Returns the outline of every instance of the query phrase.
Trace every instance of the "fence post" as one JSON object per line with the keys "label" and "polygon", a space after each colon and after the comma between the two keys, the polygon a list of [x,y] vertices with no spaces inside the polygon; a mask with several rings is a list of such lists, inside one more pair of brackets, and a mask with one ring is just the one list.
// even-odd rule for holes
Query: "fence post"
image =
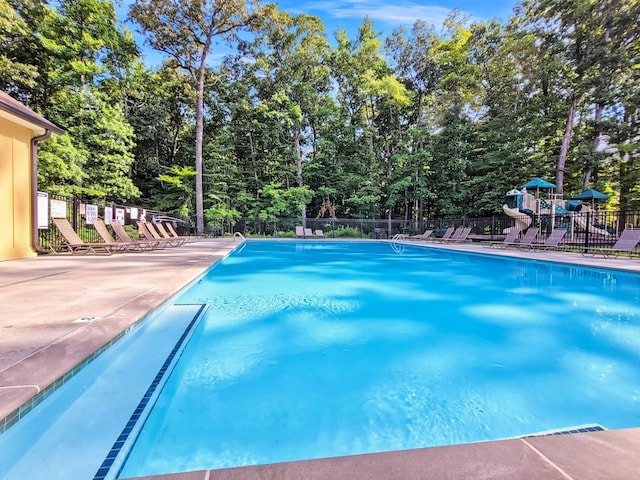
{"label": "fence post", "polygon": [[77,233],[78,229],[79,205],[79,200],[77,196],[73,196],[72,201],[72,222],[73,228]]}
{"label": "fence post", "polygon": [[589,245],[589,230],[591,218],[589,217],[591,216],[589,210],[586,214],[585,236],[585,250],[588,249]]}

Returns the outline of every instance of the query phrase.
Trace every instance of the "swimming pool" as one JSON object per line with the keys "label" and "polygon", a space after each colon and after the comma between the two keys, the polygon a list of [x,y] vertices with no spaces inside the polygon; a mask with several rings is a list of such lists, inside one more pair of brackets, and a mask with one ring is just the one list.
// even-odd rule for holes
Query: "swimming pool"
{"label": "swimming pool", "polygon": [[[188,323],[184,318],[197,318],[195,331],[158,396],[122,470],[121,477],[488,440],[588,424],[616,428],[640,425],[640,352],[640,275],[408,246],[396,251],[387,243],[321,242],[248,242],[241,252],[233,253],[172,302],[166,311],[140,328],[139,339],[157,351],[160,340],[179,337]],[[88,380],[70,394],[55,393],[81,403]],[[115,438],[98,442],[104,459]],[[70,415],[62,406],[48,412],[50,418]],[[133,410],[120,414],[118,433]],[[143,387],[139,401],[152,378],[134,380]],[[111,421],[96,424],[96,429],[106,429]],[[168,339],[163,357],[174,344]]]}

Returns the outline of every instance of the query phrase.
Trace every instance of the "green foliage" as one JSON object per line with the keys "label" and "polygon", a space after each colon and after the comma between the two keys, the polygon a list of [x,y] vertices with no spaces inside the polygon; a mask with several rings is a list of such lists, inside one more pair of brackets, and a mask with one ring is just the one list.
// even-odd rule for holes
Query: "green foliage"
{"label": "green foliage", "polygon": [[325,232],[325,236],[329,238],[361,238],[362,235],[359,229],[352,227],[346,227],[342,228],[338,228],[327,232]]}
{"label": "green foliage", "polygon": [[78,150],[70,135],[54,135],[44,142],[40,144],[38,154],[38,183],[39,189],[56,195],[68,196],[82,193],[81,185],[85,175],[82,166],[86,157],[86,151]]}
{"label": "green foliage", "polygon": [[[164,55],[164,64],[150,69],[143,64],[132,36],[118,21],[112,0],[62,0],[49,5],[38,0],[0,0],[0,86],[69,132],[39,145],[39,186],[52,193],[75,194],[124,202],[136,199],[153,208],[226,225],[245,215],[262,218],[324,216],[382,218],[403,218],[409,223],[429,217],[500,214],[504,193],[537,175],[560,184],[570,193],[594,184],[613,195],[609,207],[640,208],[639,125],[640,3],[636,0],[524,0],[506,25],[496,21],[471,23],[453,12],[441,30],[418,20],[409,31],[397,28],[383,43],[371,19],[364,19],[357,32],[336,31],[334,47],[327,41],[324,26],[318,17],[280,12],[276,6],[236,0],[138,0],[130,10],[148,44]],[[234,54],[212,63],[219,42],[228,42]]]}
{"label": "green foliage", "polygon": [[272,220],[278,217],[295,217],[305,203],[306,204],[313,193],[307,186],[285,189],[279,184],[268,184],[262,189],[261,193],[262,197],[268,199],[267,205],[258,212],[258,218],[265,220]]}
{"label": "green foliage", "polygon": [[38,73],[36,66],[28,63],[29,59],[21,59],[23,45],[27,42],[35,38],[24,19],[20,17],[11,4],[6,0],[0,0],[0,88],[5,89],[12,85],[18,85],[30,88],[35,86]]}
{"label": "green foliage", "polygon": [[188,217],[193,214],[193,203],[194,195],[193,178],[197,175],[192,166],[173,166],[167,169],[165,173],[159,175],[158,179],[163,185],[162,193],[158,194],[156,200],[159,210],[177,214],[181,216]]}
{"label": "green foliage", "polygon": [[234,223],[242,217],[241,213],[235,209],[229,207],[222,203],[220,203],[209,208],[205,212],[205,218],[209,221],[213,221],[212,223],[216,225],[221,225],[225,222]]}

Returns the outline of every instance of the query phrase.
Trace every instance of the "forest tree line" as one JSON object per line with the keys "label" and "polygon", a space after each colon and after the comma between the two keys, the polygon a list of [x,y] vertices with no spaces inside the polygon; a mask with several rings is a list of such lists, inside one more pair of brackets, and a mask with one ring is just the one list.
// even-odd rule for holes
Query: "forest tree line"
{"label": "forest tree line", "polygon": [[322,217],[419,219],[453,216],[482,216],[500,212],[505,193],[537,176],[553,181],[565,198],[591,187],[610,194],[609,209],[640,210],[640,0],[526,0],[517,6],[508,22],[471,22],[454,11],[441,28],[419,20],[409,29],[399,27],[383,39],[372,21],[365,17],[356,32],[327,32],[320,18],[279,11],[276,5],[236,0],[136,0],[129,14],[150,46],[164,55],[161,66],[147,67],[132,33],[120,22],[112,0],[60,0],[51,5],[39,0],[0,0],[0,88],[68,131],[44,142],[39,146],[38,189],[51,193],[140,205],[193,218],[200,232],[205,223],[239,218]]}

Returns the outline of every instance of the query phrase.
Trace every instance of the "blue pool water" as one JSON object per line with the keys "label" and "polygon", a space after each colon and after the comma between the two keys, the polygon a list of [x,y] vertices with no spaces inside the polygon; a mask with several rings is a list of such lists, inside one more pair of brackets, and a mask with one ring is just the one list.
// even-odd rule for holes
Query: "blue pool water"
{"label": "blue pool water", "polygon": [[[118,478],[470,442],[518,436],[580,425],[601,425],[608,429],[640,426],[640,275],[620,272],[408,246],[400,247],[380,242],[295,242],[254,241],[230,255],[163,309],[138,326],[0,437],[0,479],[91,479],[116,444],[118,460],[105,478],[113,478],[124,461]],[[193,333],[144,409],[145,420],[129,427],[134,411],[188,327],[194,324]],[[124,442],[115,442],[125,430],[128,436]]]}
{"label": "blue pool water", "polygon": [[640,426],[640,278],[636,275],[406,246],[397,252],[387,244],[254,242],[232,255],[177,300],[183,303],[208,303],[209,308],[152,411],[122,471],[121,477],[264,463],[489,440],[589,424],[613,428]]}

